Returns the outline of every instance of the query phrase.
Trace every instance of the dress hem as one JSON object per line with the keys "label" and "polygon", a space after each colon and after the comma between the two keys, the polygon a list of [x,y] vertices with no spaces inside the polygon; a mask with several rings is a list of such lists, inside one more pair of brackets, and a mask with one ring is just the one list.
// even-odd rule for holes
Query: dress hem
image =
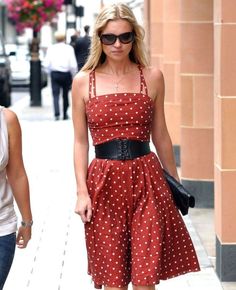
{"label": "dress hem", "polygon": [[[121,288],[128,286],[131,282],[133,286],[149,286],[158,285],[161,281],[165,281],[170,279],[178,277],[182,275],[198,272],[202,270],[199,268],[197,268],[193,270],[186,270],[182,272],[177,272],[170,276],[168,275],[164,276],[164,275],[159,279],[158,279],[154,282],[146,282],[148,281],[136,283],[135,281],[130,280],[127,284],[123,285],[109,285],[103,282],[94,282],[96,281],[92,279],[94,286],[95,289],[102,289],[102,286],[110,287]],[[92,277],[92,276],[93,275],[89,274],[88,275]]]}

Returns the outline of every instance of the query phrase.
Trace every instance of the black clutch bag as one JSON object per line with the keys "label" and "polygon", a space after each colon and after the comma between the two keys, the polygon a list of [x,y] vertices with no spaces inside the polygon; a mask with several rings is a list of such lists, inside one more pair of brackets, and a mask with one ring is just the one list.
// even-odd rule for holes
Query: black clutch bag
{"label": "black clutch bag", "polygon": [[174,201],[177,207],[183,215],[187,215],[188,213],[189,207],[193,208],[195,205],[195,200],[194,196],[192,196],[184,186],[174,178],[167,172],[164,169],[164,175],[172,193]]}

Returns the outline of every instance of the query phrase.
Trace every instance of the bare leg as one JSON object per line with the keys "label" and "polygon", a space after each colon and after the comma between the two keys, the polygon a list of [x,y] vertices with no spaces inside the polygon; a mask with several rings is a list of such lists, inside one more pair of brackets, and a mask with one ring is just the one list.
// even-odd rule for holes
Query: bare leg
{"label": "bare leg", "polygon": [[133,284],[133,290],[155,290],[155,288],[156,290],[155,285],[151,286],[134,286]]}
{"label": "bare leg", "polygon": [[[120,288],[112,287],[104,287],[104,290],[128,290],[128,286]],[[148,288],[148,290],[149,290],[149,289]]]}

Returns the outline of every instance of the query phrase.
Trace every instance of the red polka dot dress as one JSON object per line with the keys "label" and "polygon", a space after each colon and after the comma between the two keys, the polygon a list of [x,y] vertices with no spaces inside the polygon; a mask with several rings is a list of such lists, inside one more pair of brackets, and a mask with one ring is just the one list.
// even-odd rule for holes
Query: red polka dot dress
{"label": "red polka dot dress", "polygon": [[[161,279],[168,279],[188,272],[199,271],[199,265],[191,239],[179,212],[174,204],[171,193],[163,176],[162,169],[156,154],[152,152],[150,154],[131,160],[122,161],[96,158],[89,164],[87,183],[92,202],[93,214],[91,222],[85,225],[86,241],[88,256],[88,273],[91,275],[97,289],[101,289],[102,285],[110,287],[124,287],[131,282],[135,285],[145,286],[158,284]],[[86,106],[88,125],[95,145],[119,138],[145,141],[149,141],[154,102],[147,94],[147,90],[141,67],[139,67],[141,88],[139,93],[121,93],[96,96],[95,71],[90,72],[90,98]]]}

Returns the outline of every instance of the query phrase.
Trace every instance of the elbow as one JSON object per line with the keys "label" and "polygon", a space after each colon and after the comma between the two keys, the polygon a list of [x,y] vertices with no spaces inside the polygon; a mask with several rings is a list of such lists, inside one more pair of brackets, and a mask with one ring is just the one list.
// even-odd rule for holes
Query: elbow
{"label": "elbow", "polygon": [[89,150],[89,142],[86,140],[75,140],[74,146],[75,150],[77,149],[81,151],[82,150],[84,152],[88,152]]}
{"label": "elbow", "polygon": [[165,134],[159,134],[157,135],[153,134],[152,137],[152,141],[154,145],[157,150],[163,148],[165,148],[163,149],[170,147],[168,146],[172,146],[172,142],[170,137],[168,133],[168,132]]}
{"label": "elbow", "polygon": [[18,174],[8,174],[7,176],[10,186],[14,189],[19,187],[24,184],[28,184],[28,180],[27,176],[25,172],[22,172]]}

